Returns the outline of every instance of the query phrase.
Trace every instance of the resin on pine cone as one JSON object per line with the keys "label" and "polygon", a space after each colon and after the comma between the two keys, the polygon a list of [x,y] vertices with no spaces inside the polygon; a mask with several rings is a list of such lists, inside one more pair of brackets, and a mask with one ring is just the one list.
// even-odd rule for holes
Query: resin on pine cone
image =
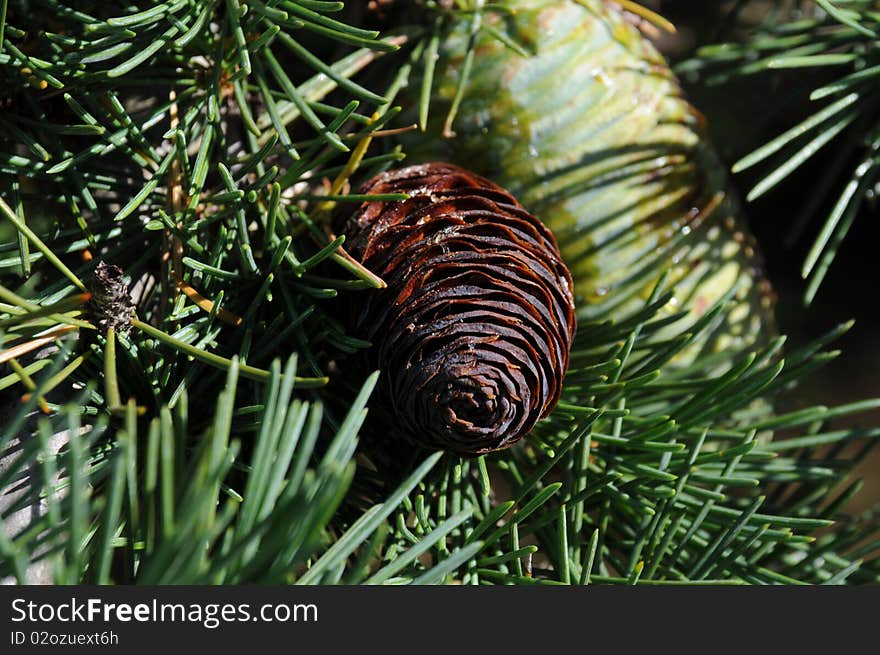
{"label": "resin on pine cone", "polygon": [[389,288],[374,292],[352,318],[354,334],[372,341],[371,364],[383,372],[377,392],[399,435],[433,449],[443,449],[470,456],[507,448],[527,434],[558,402],[575,330],[574,305],[571,278],[551,232],[501,187],[464,169],[446,163],[431,163],[380,174],[364,184],[363,194],[407,193],[408,200],[363,202],[343,227],[348,251],[367,268],[384,279]]}

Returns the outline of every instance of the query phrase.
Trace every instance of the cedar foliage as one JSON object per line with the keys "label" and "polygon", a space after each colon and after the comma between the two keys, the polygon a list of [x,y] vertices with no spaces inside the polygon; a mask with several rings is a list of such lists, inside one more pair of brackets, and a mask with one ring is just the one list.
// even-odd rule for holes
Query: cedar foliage
{"label": "cedar foliage", "polygon": [[[408,108],[394,102],[412,70],[392,54],[431,46],[433,18],[480,24],[478,16],[505,8],[478,0],[407,7],[430,16],[422,28],[378,31],[365,6],[313,0],[181,0],[135,1],[1,0],[0,5],[0,213],[8,229],[0,233],[0,386],[14,410],[0,429],[0,486],[11,500],[0,511],[0,574],[25,582],[33,562],[46,564],[55,583],[208,583],[723,584],[863,583],[880,581],[880,514],[848,515],[846,507],[861,485],[849,475],[880,436],[878,427],[837,427],[834,420],[880,406],[874,399],[831,408],[797,406],[797,384],[839,354],[827,348],[849,324],[804,347],[787,349],[782,336],[751,352],[706,354],[685,366],[669,365],[677,353],[700,341],[731,308],[729,295],[696,320],[675,308],[666,270],[658,270],[642,306],[580,324],[561,404],[521,445],[476,460],[414,451],[369,430],[368,410],[377,373],[358,381],[346,376],[346,357],[370,345],[347,333],[337,311],[383,283],[346,254],[344,240],[325,229],[333,213],[361,200],[350,189],[406,157],[401,146],[385,146]],[[826,94],[833,100],[874,75],[876,4],[828,0],[814,5],[815,26],[780,17],[744,35],[744,44],[700,52],[689,66],[730,68],[765,47],[764,29],[776,35],[768,47],[791,67],[839,64],[855,68]],[[125,300],[94,305],[98,263],[119,267],[138,301],[130,322]],[[860,95],[824,130],[859,130],[876,170],[870,97]],[[857,212],[862,177],[837,218],[822,230],[835,238]],[[805,157],[801,150],[782,165],[792,167]],[[22,527],[12,521],[36,504]],[[783,179],[771,172],[761,190]],[[776,145],[745,161],[755,164]],[[648,20],[637,4],[625,7]]]}

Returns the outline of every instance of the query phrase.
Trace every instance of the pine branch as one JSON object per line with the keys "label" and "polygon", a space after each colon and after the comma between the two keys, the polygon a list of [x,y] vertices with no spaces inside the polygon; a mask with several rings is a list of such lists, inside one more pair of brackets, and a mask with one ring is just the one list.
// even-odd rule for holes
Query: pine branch
{"label": "pine branch", "polygon": [[[331,233],[334,214],[363,199],[349,188],[403,158],[411,123],[458,125],[469,116],[465,96],[456,109],[431,104],[443,71],[433,58],[462,25],[471,45],[485,38],[521,58],[535,45],[500,28],[491,16],[512,14],[494,3],[440,3],[419,23],[383,36],[351,5],[294,1],[99,3],[82,12],[58,0],[47,0],[27,14],[10,2],[0,38],[0,214],[0,361],[0,388],[15,410],[0,430],[0,453],[12,455],[0,472],[0,490],[25,473],[30,484],[0,508],[0,574],[25,582],[33,562],[46,562],[58,583],[545,584],[865,583],[880,579],[878,513],[849,517],[842,510],[859,488],[850,473],[878,440],[874,426],[841,429],[831,421],[877,408],[877,401],[785,411],[787,393],[837,354],[824,348],[849,327],[782,357],[782,339],[716,351],[709,337],[736,323],[737,288],[719,294],[714,306],[695,316],[684,309],[718,269],[714,259],[688,273],[648,256],[621,271],[620,286],[585,303],[562,402],[521,447],[471,460],[413,450],[370,426],[370,391],[377,378],[353,379],[351,360],[370,345],[346,331],[341,314],[383,282],[346,255],[344,241]],[[645,184],[648,162],[668,156],[670,175],[688,173],[677,149],[634,154],[619,142],[608,144],[610,173],[598,182]],[[117,266],[137,305],[95,304],[95,275],[100,261]],[[633,245],[633,234],[621,231],[598,250],[610,259]],[[714,216],[724,198],[711,197],[700,208]],[[113,330],[101,327],[108,311],[116,311]],[[665,206],[661,189],[650,198]]]}

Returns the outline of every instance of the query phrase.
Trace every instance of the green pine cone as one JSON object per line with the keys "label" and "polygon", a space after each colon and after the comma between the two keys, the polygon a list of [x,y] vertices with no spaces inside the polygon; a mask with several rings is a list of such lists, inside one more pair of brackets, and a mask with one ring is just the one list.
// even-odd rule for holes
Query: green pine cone
{"label": "green pine cone", "polygon": [[[615,4],[594,0],[506,0],[503,12],[484,10],[479,30],[474,34],[471,13],[446,17],[433,80],[427,134],[413,131],[401,139],[412,163],[442,159],[464,165],[504,186],[553,229],[574,279],[580,319],[621,317],[643,305],[663,269],[669,268],[678,304],[667,311],[687,310],[694,321],[734,288],[735,301],[706,340],[677,359],[688,363],[698,354],[741,351],[775,334],[772,293],[735,194],[730,190],[725,168],[707,142],[700,113],[688,103],[663,57]],[[474,60],[451,130],[446,119],[458,91],[472,37]],[[402,106],[414,108],[419,105],[420,80],[410,80]],[[504,37],[531,52],[525,57],[503,42]]]}

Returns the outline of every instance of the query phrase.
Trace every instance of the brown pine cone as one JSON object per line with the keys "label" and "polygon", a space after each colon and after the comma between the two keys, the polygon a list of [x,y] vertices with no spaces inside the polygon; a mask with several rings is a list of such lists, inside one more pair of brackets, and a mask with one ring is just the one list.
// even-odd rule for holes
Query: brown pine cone
{"label": "brown pine cone", "polygon": [[377,393],[398,434],[427,448],[448,450],[465,455],[476,455],[506,448],[525,436],[558,403],[575,329],[575,319],[571,278],[550,231],[503,189],[488,180],[449,163],[431,163],[380,174],[364,185],[362,194],[408,193],[409,200],[364,202],[343,227],[347,250],[362,264],[385,280],[389,288],[373,293],[354,314],[353,333],[372,342],[370,365],[383,370]]}

